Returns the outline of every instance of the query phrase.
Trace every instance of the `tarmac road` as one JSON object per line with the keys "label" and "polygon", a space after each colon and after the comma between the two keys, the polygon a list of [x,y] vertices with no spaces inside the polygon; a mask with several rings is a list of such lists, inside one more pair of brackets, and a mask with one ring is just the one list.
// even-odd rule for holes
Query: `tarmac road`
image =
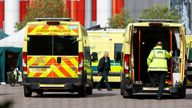
{"label": "tarmac road", "polygon": [[130,99],[124,99],[120,94],[120,90],[118,89],[113,89],[113,91],[106,91],[108,90],[104,89],[101,91],[94,90],[92,95],[88,96],[84,98],[78,97],[77,94],[64,93],[58,92],[60,93],[45,93],[44,96],[39,96],[35,93],[33,93],[33,97],[29,98],[25,98],[23,95],[23,87],[18,85],[14,87],[10,87],[9,85],[0,85],[0,103],[2,103],[6,101],[12,101],[13,103],[12,108],[191,108],[192,106],[192,89],[188,89],[187,91],[187,95],[185,99],[173,99],[170,95],[166,95],[162,97],[165,99],[159,100],[161,101],[155,99],[155,94],[141,95],[137,95]]}

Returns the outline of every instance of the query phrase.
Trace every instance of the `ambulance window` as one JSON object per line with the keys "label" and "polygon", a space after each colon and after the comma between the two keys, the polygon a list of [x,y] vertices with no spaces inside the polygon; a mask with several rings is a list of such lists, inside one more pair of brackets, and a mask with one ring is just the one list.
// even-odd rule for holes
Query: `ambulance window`
{"label": "ambulance window", "polygon": [[173,31],[173,56],[180,56],[181,40],[180,33],[178,28],[175,28]]}
{"label": "ambulance window", "polygon": [[114,48],[114,58],[116,62],[120,62],[121,60],[121,56],[122,48],[122,44],[120,43],[116,43],[114,46],[115,50]]}
{"label": "ambulance window", "polygon": [[78,44],[77,37],[75,36],[53,36],[54,40],[54,42],[53,55],[78,55]]}
{"label": "ambulance window", "polygon": [[192,48],[190,48],[189,51],[189,56],[188,60],[191,64],[192,60]]}
{"label": "ambulance window", "polygon": [[84,47],[84,53],[85,59],[90,60],[90,47]]}
{"label": "ambulance window", "polygon": [[52,55],[52,37],[50,36],[29,36],[28,47],[28,54],[31,55]]}

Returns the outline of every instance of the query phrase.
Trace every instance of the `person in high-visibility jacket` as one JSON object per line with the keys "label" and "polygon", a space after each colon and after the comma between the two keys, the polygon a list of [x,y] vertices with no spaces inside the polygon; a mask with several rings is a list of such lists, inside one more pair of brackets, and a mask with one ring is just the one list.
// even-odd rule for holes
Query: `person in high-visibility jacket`
{"label": "person in high-visibility jacket", "polygon": [[172,56],[172,51],[169,52],[163,49],[162,46],[162,42],[159,41],[150,53],[147,59],[148,70],[150,77],[152,83],[156,83],[155,82],[158,78],[159,88],[157,94],[157,98],[158,100],[161,99],[161,95],[162,95],[164,89],[166,73],[168,72],[167,59],[170,59]]}

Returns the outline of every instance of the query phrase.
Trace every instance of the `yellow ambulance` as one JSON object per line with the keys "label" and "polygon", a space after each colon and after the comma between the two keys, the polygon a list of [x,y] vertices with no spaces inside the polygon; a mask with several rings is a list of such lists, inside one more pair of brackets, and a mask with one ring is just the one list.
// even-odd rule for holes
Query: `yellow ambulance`
{"label": "yellow ambulance", "polygon": [[163,44],[163,49],[167,50],[168,51],[173,51],[173,54],[172,59],[168,60],[168,72],[166,76],[166,83],[164,89],[164,93],[168,93],[175,97],[182,98],[184,98],[186,94],[186,67],[185,38],[185,29],[183,25],[183,24],[175,22],[171,20],[153,19],[141,19],[137,22],[128,24],[123,45],[123,49],[122,51],[123,55],[122,62],[122,66],[123,70],[121,76],[121,94],[122,94],[124,98],[130,97],[138,93],[149,93],[153,92],[157,93],[158,87],[158,82],[155,83],[155,84],[150,81],[149,72],[148,74],[147,58],[150,52],[153,48],[156,45],[157,41],[161,41]]}
{"label": "yellow ambulance", "polygon": [[90,51],[92,56],[94,56],[96,57],[93,57],[92,66],[93,76],[93,80],[94,84],[98,83],[100,81],[101,77],[102,76],[98,75],[98,71],[97,68],[99,59],[103,57],[105,51],[109,52],[109,56],[111,61],[111,70],[108,77],[110,83],[115,83],[113,84],[120,83],[121,62],[121,55],[123,39],[124,33],[125,33],[125,29],[100,29],[98,30],[89,30],[88,32],[88,36],[90,44]]}
{"label": "yellow ambulance", "polygon": [[68,18],[37,18],[37,21],[27,23],[27,33],[25,37],[24,45],[23,50],[23,71],[24,93],[24,97],[32,97],[32,92],[36,92],[39,95],[43,95],[43,92],[53,92],[57,91],[64,92],[77,92],[80,96],[84,96],[92,94],[92,89],[93,87],[92,80],[91,61],[89,43],[86,30],[81,26],[79,22],[75,22]]}

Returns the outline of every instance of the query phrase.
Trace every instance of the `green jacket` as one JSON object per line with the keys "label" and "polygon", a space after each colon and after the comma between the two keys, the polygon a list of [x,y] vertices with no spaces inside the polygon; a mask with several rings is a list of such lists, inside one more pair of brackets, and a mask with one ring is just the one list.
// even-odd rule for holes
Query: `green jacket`
{"label": "green jacket", "polygon": [[167,60],[168,59],[172,58],[171,57],[171,54],[169,53],[165,50],[163,50],[161,46],[155,46],[151,52],[150,53],[147,59],[148,71],[166,71],[166,72],[168,71]]}

